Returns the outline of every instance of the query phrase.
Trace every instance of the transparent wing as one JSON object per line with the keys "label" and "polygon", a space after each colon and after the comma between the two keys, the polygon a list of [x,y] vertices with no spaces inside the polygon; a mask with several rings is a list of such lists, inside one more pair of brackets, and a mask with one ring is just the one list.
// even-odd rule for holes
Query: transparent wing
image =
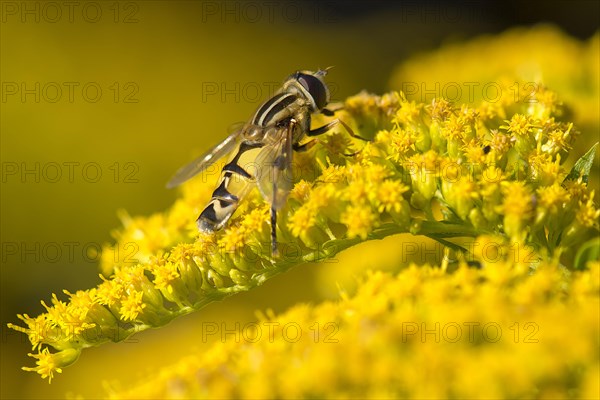
{"label": "transparent wing", "polygon": [[168,182],[166,186],[169,189],[177,186],[203,171],[215,162],[233,150],[238,143],[240,137],[241,129],[239,129],[232,133],[224,140],[212,148],[204,154],[178,170]]}
{"label": "transparent wing", "polygon": [[260,152],[256,159],[257,177],[257,184],[262,195],[271,204],[274,209],[279,209],[284,206],[288,195],[293,186],[292,163],[292,126],[283,128],[276,132],[274,143],[266,145],[264,149]]}

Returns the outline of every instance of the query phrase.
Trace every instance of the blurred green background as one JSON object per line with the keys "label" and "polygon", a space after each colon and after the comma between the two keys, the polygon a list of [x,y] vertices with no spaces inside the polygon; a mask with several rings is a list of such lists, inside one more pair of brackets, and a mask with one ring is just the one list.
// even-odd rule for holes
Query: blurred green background
{"label": "blurred green background", "polygon": [[93,287],[100,282],[94,250],[113,239],[110,232],[121,225],[116,211],[123,208],[131,215],[147,215],[167,208],[178,195],[163,186],[177,168],[223,138],[231,124],[245,120],[287,75],[296,70],[335,66],[328,77],[334,101],[365,89],[379,94],[389,89],[390,77],[396,66],[417,53],[486,33],[499,33],[510,27],[550,22],[580,40],[586,40],[598,30],[599,3],[593,1],[493,2],[378,2],[157,1],[39,2],[3,1],[0,30],[2,99],[0,116],[2,179],[1,188],[2,300],[0,329],[2,333],[1,398],[57,398],[80,395],[93,399],[103,393],[105,383],[135,381],[152,371],[210,343],[202,343],[198,333],[205,321],[229,323],[228,327],[254,320],[254,310],[271,308],[279,312],[298,302],[308,302],[335,297],[337,289],[333,274],[326,285],[315,282],[322,271],[340,270],[350,259],[364,267],[391,268],[400,256],[399,238],[367,245],[385,248],[386,260],[360,260],[360,250],[352,249],[332,263],[304,266],[272,280],[257,290],[239,295],[172,323],[169,327],[138,335],[123,343],[86,351],[76,365],[62,373],[50,386],[35,374],[23,372],[19,367],[33,363],[25,354],[32,350],[25,336],[6,329],[7,322],[17,322],[16,313],[38,314],[44,311],[39,299],[49,302],[51,294]]}

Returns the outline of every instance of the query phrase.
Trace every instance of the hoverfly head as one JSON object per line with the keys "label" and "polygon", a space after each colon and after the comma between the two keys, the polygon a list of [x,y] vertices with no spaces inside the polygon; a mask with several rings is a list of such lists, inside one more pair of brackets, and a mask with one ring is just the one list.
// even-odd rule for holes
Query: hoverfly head
{"label": "hoverfly head", "polygon": [[322,109],[328,104],[330,97],[330,93],[328,88],[323,79],[329,68],[325,70],[318,70],[317,72],[307,71],[298,71],[291,75],[286,81],[284,85],[284,90],[294,91],[306,98],[310,103],[313,113]]}

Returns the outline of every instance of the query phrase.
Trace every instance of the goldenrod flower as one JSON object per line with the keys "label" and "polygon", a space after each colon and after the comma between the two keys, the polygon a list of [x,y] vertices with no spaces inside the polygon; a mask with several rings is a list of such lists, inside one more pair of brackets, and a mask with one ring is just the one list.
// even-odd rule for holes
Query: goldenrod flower
{"label": "goldenrod flower", "polygon": [[53,354],[49,352],[48,348],[45,348],[37,354],[27,354],[31,357],[37,359],[36,363],[37,367],[23,367],[22,370],[36,372],[41,375],[42,378],[48,378],[48,382],[51,383],[55,373],[62,373],[62,368],[59,366],[66,366],[76,361],[76,360],[80,353],[73,349],[67,349]]}
{"label": "goldenrod flower", "polygon": [[446,119],[444,124],[442,125],[441,132],[446,138],[452,140],[465,141],[472,131],[472,129],[466,118],[462,115],[458,113],[455,114],[453,113]]}
{"label": "goldenrod flower", "polygon": [[510,238],[514,239],[519,243],[523,243],[530,222],[534,214],[533,196],[530,189],[522,182],[505,182],[503,189],[503,193],[504,199],[501,208],[501,210],[504,215],[504,229]]}
{"label": "goldenrod flower", "polygon": [[551,186],[542,187],[538,191],[539,202],[539,206],[544,208],[554,214],[562,211],[569,203],[570,198],[568,193],[566,189],[556,183]]}
{"label": "goldenrod flower", "polygon": [[505,120],[509,124],[506,126],[499,127],[505,129],[509,132],[517,136],[527,136],[531,133],[534,126],[532,122],[532,117],[524,115],[516,114],[509,120]]}
{"label": "goldenrod flower", "polygon": [[[415,144],[417,140],[415,132],[409,129],[400,129],[395,130],[393,134],[389,134],[391,141],[391,145],[394,151],[392,158],[396,161],[400,161],[404,159],[409,155],[416,149]],[[378,136],[378,141],[380,141],[384,138]]]}
{"label": "goldenrod flower", "polygon": [[378,213],[391,212],[399,213],[406,202],[403,197],[403,194],[410,189],[401,182],[393,180],[386,180],[381,183],[376,191],[371,192],[371,200],[377,207]]}
{"label": "goldenrod flower", "polygon": [[306,234],[310,228],[314,226],[316,222],[316,216],[317,212],[309,205],[306,204],[301,207],[290,217],[288,221],[288,225],[293,235],[298,237],[302,236]]}
{"label": "goldenrod flower", "polygon": [[579,208],[577,212],[577,220],[582,226],[587,227],[598,227],[598,219],[600,216],[600,210],[596,208],[594,204],[592,199],[594,194],[592,190],[592,192],[589,199],[585,203],[581,201]]}
{"label": "goldenrod flower", "polygon": [[290,199],[294,199],[301,203],[307,201],[311,192],[312,184],[304,180],[300,180],[300,181],[296,183],[290,193]]}
{"label": "goldenrod flower", "polygon": [[420,122],[419,119],[421,114],[421,110],[424,105],[422,104],[418,104],[414,101],[407,101],[402,94],[400,104],[396,113],[392,121],[395,125],[409,125]]}
{"label": "goldenrod flower", "polygon": [[478,186],[473,180],[473,179],[467,176],[456,176],[452,178],[448,177],[442,181],[442,192],[448,205],[454,210],[461,219],[466,220],[471,210],[475,205],[475,200],[479,197]]}
{"label": "goldenrod flower", "polygon": [[348,207],[341,217],[341,222],[348,227],[348,232],[347,234],[349,238],[359,237],[364,240],[366,239],[368,235],[373,229],[376,222],[376,217],[370,208],[366,206],[357,205]]}
{"label": "goldenrod flower", "polygon": [[[122,215],[125,227],[118,233],[113,255],[127,243],[136,243],[140,251],[135,261],[103,258],[104,281],[96,288],[69,293],[65,301],[54,295],[44,314],[34,317],[19,315],[26,327],[9,326],[28,335],[38,367],[27,368],[49,379],[76,360],[83,349],[123,339],[142,330],[162,326],[209,303],[255,287],[297,264],[329,258],[357,243],[403,233],[426,236],[453,250],[439,268],[413,266],[398,278],[375,274],[366,280],[355,300],[348,298],[338,306],[323,306],[313,315],[329,315],[342,325],[344,338],[360,344],[354,349],[313,348],[303,341],[301,348],[278,342],[274,352],[251,345],[232,368],[243,383],[234,391],[211,369],[232,361],[231,347],[216,348],[210,359],[194,360],[193,372],[209,361],[205,386],[225,397],[263,394],[268,397],[333,395],[325,387],[340,388],[342,382],[358,382],[365,390],[362,395],[407,395],[401,389],[410,381],[423,383],[421,389],[409,392],[417,397],[428,396],[426,380],[406,369],[406,376],[389,373],[408,351],[410,363],[429,368],[429,374],[446,374],[461,385],[432,386],[436,394],[472,395],[474,389],[446,368],[451,362],[469,363],[470,350],[454,359],[449,351],[441,351],[436,365],[427,365],[435,346],[412,352],[415,338],[398,347],[398,320],[426,315],[428,324],[441,320],[449,309],[432,310],[423,303],[415,310],[407,299],[426,298],[437,307],[445,303],[458,305],[450,315],[483,319],[484,308],[501,320],[510,314],[502,305],[538,307],[546,294],[556,295],[558,282],[563,282],[556,259],[572,269],[577,243],[589,240],[597,232],[599,212],[594,204],[594,194],[586,185],[591,165],[586,158],[569,173],[563,168],[576,128],[560,118],[557,97],[544,88],[543,101],[534,106],[506,98],[490,112],[490,104],[459,106],[439,98],[429,102],[408,101],[400,92],[379,96],[363,93],[348,99],[340,117],[361,136],[376,138],[344,156],[344,149],[351,141],[341,129],[311,148],[295,167],[295,183],[286,206],[278,211],[277,237],[280,243],[280,256],[271,255],[269,206],[256,189],[249,192],[224,229],[213,234],[197,234],[193,222],[212,187],[198,178],[184,185],[181,198],[167,211],[145,218]],[[268,373],[295,377],[283,385],[285,393],[266,385]],[[532,388],[525,383],[506,392],[496,388],[492,395],[530,396]],[[480,237],[489,249],[475,249],[451,239]],[[510,369],[501,368],[490,376],[509,382]],[[358,367],[377,357],[377,361],[364,378]],[[512,285],[520,286],[517,298],[500,296]],[[500,254],[496,263],[489,260],[493,239]],[[285,369],[281,351],[295,352]],[[482,272],[471,272],[466,262],[486,267]],[[489,352],[487,357],[504,355],[511,347],[504,342],[503,352]],[[300,319],[314,314],[310,309],[291,315]],[[521,249],[528,246],[537,250],[531,259]],[[473,316],[463,302],[477,304]],[[457,275],[447,274],[459,266]],[[478,286],[482,278],[490,283]],[[548,367],[552,378],[557,371]],[[530,274],[541,276],[528,281]],[[305,355],[305,350],[318,355]]]}
{"label": "goldenrod flower", "polygon": [[[596,398],[598,394],[598,300],[600,262],[590,263],[589,270],[569,274],[553,263],[541,262],[533,275],[529,269],[516,269],[509,257],[492,260],[485,249],[499,240],[492,237],[482,238],[478,248],[482,269],[469,268],[463,261],[453,273],[427,265],[411,265],[399,273],[368,272],[362,275],[357,293],[343,296],[337,301],[328,301],[314,306],[298,305],[281,314],[267,313],[260,316],[252,333],[247,333],[252,340],[228,340],[216,343],[206,352],[196,352],[129,387],[111,389],[110,396],[115,399],[184,397],[255,398],[313,397],[392,398],[462,398],[485,397],[496,398],[555,397]],[[578,336],[569,347],[564,346],[564,337]],[[266,324],[274,328],[267,333]]]}
{"label": "goldenrod flower", "polygon": [[132,290],[123,301],[120,308],[119,312],[123,321],[131,321],[136,320],[138,316],[143,310],[147,306],[142,302],[143,292]]}
{"label": "goldenrod flower", "polygon": [[[451,97],[457,84],[459,89],[453,101],[459,103],[479,104],[483,100],[483,107],[502,119],[507,119],[503,114],[513,103],[526,103],[532,107],[528,110],[534,118],[545,118],[551,113],[559,112],[561,100],[574,109],[578,124],[598,127],[600,119],[598,100],[600,93],[600,31],[596,33],[585,42],[569,36],[554,26],[541,24],[531,27],[519,27],[510,29],[501,34],[477,37],[463,43],[451,43],[435,51],[427,52],[411,58],[397,66],[390,80],[390,88],[401,90],[404,83],[420,83],[420,88],[406,88],[407,98],[427,102],[434,96],[425,91],[435,89],[440,94],[436,97]],[[541,43],[552,43],[551,52],[547,46]]]}

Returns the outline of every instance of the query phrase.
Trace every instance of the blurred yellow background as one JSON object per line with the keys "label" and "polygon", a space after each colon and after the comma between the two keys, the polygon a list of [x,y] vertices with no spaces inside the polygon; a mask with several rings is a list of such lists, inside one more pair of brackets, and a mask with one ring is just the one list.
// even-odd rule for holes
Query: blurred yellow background
{"label": "blurred yellow background", "polygon": [[[224,137],[232,123],[246,120],[286,77],[295,70],[334,66],[328,77],[334,100],[340,100],[363,89],[378,93],[385,91],[395,66],[417,51],[434,49],[442,43],[470,38],[481,32],[499,32],[516,22],[531,23],[539,20],[513,21],[510,8],[497,17],[496,6],[471,2],[451,7],[433,2],[428,6],[387,6],[383,3],[307,2],[168,1],[78,2],[75,6],[59,2],[4,2],[2,6],[0,68],[2,91],[0,123],[2,171],[1,202],[2,280],[1,326],[2,334],[2,398],[57,398],[80,395],[91,398],[104,394],[103,383],[137,381],[146,374],[182,357],[191,350],[211,345],[198,336],[204,322],[228,323],[228,327],[254,320],[254,310],[271,308],[280,313],[292,304],[336,297],[338,281],[350,285],[353,266],[344,282],[326,271],[342,272],[348,260],[359,259],[360,250],[352,249],[335,262],[304,266],[269,281],[263,287],[177,320],[161,330],[142,333],[123,343],[87,350],[77,365],[60,374],[50,386],[36,375],[19,370],[32,362],[24,355],[31,350],[25,336],[5,328],[8,322],[16,323],[16,312],[36,315],[44,311],[39,299],[49,302],[51,293],[94,287],[99,281],[95,249],[113,240],[110,233],[121,225],[116,211],[123,208],[131,215],[145,215],[168,208],[177,195],[163,186],[176,169]],[[384,250],[385,259],[357,261],[361,268],[394,268],[406,237],[365,244]],[[549,17],[584,18],[598,8],[591,2],[586,2],[571,15],[559,6]],[[588,18],[576,33],[585,39],[598,28]],[[325,273],[330,279],[326,285],[316,283],[317,275]]]}

